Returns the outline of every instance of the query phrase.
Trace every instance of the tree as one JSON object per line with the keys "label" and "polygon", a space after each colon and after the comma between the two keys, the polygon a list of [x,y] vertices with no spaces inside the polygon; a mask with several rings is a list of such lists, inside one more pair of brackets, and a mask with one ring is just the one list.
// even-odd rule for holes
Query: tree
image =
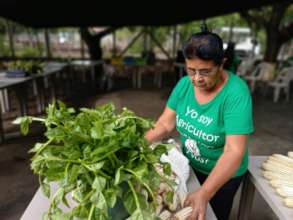
{"label": "tree", "polygon": [[90,58],[93,60],[98,60],[102,59],[103,51],[102,52],[101,42],[102,38],[107,35],[115,31],[121,27],[109,27],[104,30],[97,33],[93,33],[89,28],[80,28],[81,36],[84,41],[86,44],[89,50]]}
{"label": "tree", "polygon": [[256,31],[261,29],[265,29],[266,39],[266,48],[264,57],[264,61],[271,62],[276,62],[279,50],[284,43],[292,39],[293,33],[293,23],[292,19],[288,19],[288,16],[291,16],[293,9],[289,2],[285,3],[280,3],[270,6],[262,7],[261,9],[257,9],[246,11],[241,12],[241,16],[246,20],[250,27]]}

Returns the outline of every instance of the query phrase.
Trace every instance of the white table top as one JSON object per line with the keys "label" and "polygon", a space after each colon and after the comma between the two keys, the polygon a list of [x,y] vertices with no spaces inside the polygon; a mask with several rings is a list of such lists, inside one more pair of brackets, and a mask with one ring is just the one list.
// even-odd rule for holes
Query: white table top
{"label": "white table top", "polygon": [[264,199],[272,209],[279,219],[286,220],[292,220],[293,218],[293,208],[287,208],[283,203],[281,199],[276,193],[273,188],[269,185],[268,181],[262,176],[261,170],[261,166],[263,162],[267,157],[268,156],[251,156],[250,159],[249,166],[250,178],[255,187],[262,196]]}
{"label": "white table top", "polygon": [[[28,206],[25,211],[21,218],[21,220],[41,220],[44,212],[48,210],[49,206],[49,199],[43,195],[41,189],[39,188]],[[193,191],[200,186],[199,185],[199,184],[193,172],[192,172],[188,181],[187,184],[189,192]],[[210,206],[208,206],[206,214],[206,220],[216,220],[216,218]],[[56,192],[57,187],[56,183],[55,185],[53,184],[51,189],[51,193],[52,195],[55,191]],[[61,205],[61,209],[65,211],[69,209],[65,205]],[[69,205],[72,204],[72,200],[68,199]]]}
{"label": "white table top", "polygon": [[32,77],[7,77],[5,72],[0,72],[0,89],[7,88],[7,87],[22,83],[23,83],[32,79]]}
{"label": "white table top", "polygon": [[74,60],[76,61],[72,61],[71,64],[74,65],[89,66],[94,65],[98,65],[103,63],[103,61],[101,60]]}

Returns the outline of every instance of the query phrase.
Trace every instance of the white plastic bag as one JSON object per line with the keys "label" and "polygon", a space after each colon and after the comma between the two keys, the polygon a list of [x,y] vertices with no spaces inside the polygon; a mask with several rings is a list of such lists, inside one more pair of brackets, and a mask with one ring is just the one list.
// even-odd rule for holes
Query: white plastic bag
{"label": "white plastic bag", "polygon": [[174,141],[175,140],[169,138],[168,143],[177,145],[174,147],[170,150],[169,150],[167,155],[163,154],[160,159],[162,162],[166,162],[170,163],[172,171],[177,175],[176,180],[175,180],[178,185],[176,191],[179,194],[187,194],[187,192],[188,192],[186,183],[187,183],[190,173],[190,168],[188,159],[181,153],[179,149],[180,149],[179,144]]}

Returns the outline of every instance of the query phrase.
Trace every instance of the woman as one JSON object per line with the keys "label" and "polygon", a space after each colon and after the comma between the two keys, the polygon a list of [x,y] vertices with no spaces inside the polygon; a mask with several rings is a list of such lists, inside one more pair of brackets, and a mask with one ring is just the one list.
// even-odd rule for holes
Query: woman
{"label": "woman", "polygon": [[148,131],[145,136],[149,143],[160,140],[171,132],[175,127],[179,133],[182,144],[182,150],[184,154],[189,160],[192,167],[202,187],[188,195],[185,204],[193,207],[193,211],[188,220],[195,219],[203,220],[208,202],[210,203],[218,219],[228,219],[232,205],[234,196],[248,167],[248,154],[246,146],[248,134],[253,133],[252,110],[252,103],[250,94],[247,85],[235,74],[225,71],[223,67],[224,63],[223,43],[219,36],[210,32],[201,32],[193,35],[185,44],[183,48],[187,75],[179,81],[169,97],[166,107],[156,123],[154,128]]}

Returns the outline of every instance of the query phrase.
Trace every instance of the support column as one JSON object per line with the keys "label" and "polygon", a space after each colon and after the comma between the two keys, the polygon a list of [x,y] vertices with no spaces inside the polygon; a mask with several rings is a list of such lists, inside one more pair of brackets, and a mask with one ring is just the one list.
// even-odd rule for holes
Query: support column
{"label": "support column", "polygon": [[46,52],[48,58],[52,58],[52,56],[50,44],[50,38],[48,29],[46,29],[44,30],[45,38]]}

